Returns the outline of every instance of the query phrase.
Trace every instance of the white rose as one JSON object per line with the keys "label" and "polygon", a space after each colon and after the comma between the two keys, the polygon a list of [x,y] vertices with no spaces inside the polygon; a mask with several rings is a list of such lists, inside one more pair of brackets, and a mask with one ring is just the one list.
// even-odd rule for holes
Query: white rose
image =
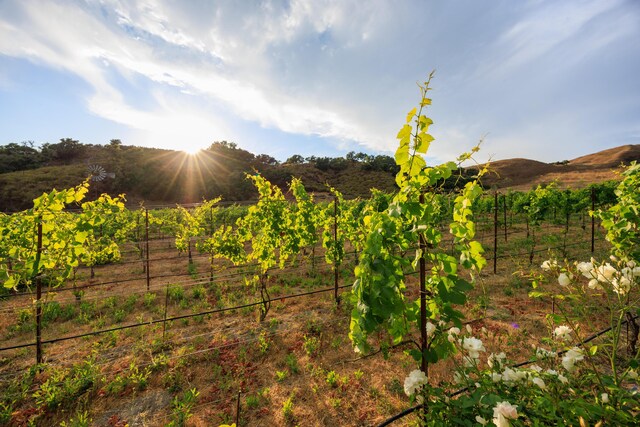
{"label": "white rose", "polygon": [[572,329],[567,326],[563,325],[556,327],[553,333],[553,335],[556,339],[564,341],[569,341],[571,338],[571,330]]}
{"label": "white rose", "polygon": [[513,405],[506,401],[504,401],[497,404],[494,408],[493,420],[494,424],[498,427],[506,427],[510,426],[509,420],[513,420],[517,419],[518,415],[517,410],[517,406]]}
{"label": "white rose", "polygon": [[593,276],[592,272],[594,269],[593,263],[589,262],[581,262],[577,264],[577,268],[580,273],[585,277],[588,279],[596,278]]}
{"label": "white rose", "polygon": [[591,289],[603,289],[598,280],[596,279],[591,279],[588,284],[588,287]]}
{"label": "white rose", "polygon": [[565,273],[561,273],[558,277],[558,282],[561,287],[566,287],[570,285],[571,284],[571,280],[569,276]]}
{"label": "white rose", "polygon": [[429,337],[432,336],[436,329],[436,326],[432,323],[431,322],[427,322],[426,327],[427,336]]}
{"label": "white rose", "polygon": [[581,349],[577,347],[573,347],[573,348],[567,351],[562,358],[562,365],[568,372],[572,372],[574,368],[575,363],[584,359],[583,353]]}
{"label": "white rose", "polygon": [[412,370],[404,382],[404,390],[407,395],[410,396],[416,393],[422,386],[428,382],[428,380],[424,372],[420,370]]}
{"label": "white rose", "polygon": [[506,358],[506,356],[504,352],[502,352],[498,354],[491,353],[487,360],[489,367],[493,368],[494,366],[499,367],[500,367]]}
{"label": "white rose", "polygon": [[557,264],[555,260],[546,260],[541,264],[541,268],[546,271],[550,271],[553,267],[557,266]]}
{"label": "white rose", "polygon": [[504,382],[508,384],[511,383],[515,382],[520,381],[526,378],[526,374],[527,375],[525,371],[516,370],[506,367],[502,374],[502,378]]}
{"label": "white rose", "polygon": [[542,379],[538,377],[536,377],[532,379],[531,382],[536,385],[541,389],[543,390],[546,389],[546,385]]}
{"label": "white rose", "polygon": [[484,426],[485,425],[489,422],[488,421],[484,419],[484,418],[480,416],[476,416],[475,419],[478,423]]}
{"label": "white rose", "polygon": [[626,295],[629,291],[631,287],[631,283],[630,280],[625,277],[621,277],[619,278],[613,279],[612,284],[613,290],[619,295]]}
{"label": "white rose", "polygon": [[462,347],[466,350],[470,358],[477,359],[479,356],[479,352],[482,351],[482,352],[486,351],[484,346],[481,340],[473,337],[467,337],[462,339]]}
{"label": "white rose", "polygon": [[554,352],[540,347],[537,347],[535,353],[536,357],[540,359],[551,358],[555,357],[558,355]]}

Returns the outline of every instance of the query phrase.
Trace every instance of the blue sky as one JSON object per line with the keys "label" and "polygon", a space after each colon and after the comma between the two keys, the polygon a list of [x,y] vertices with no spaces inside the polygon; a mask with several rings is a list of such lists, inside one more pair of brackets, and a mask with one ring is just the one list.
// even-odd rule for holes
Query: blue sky
{"label": "blue sky", "polygon": [[435,161],[449,161],[484,138],[479,160],[525,157],[545,161],[564,160],[619,145],[640,143],[640,0],[554,1],[533,0],[371,1],[237,1],[121,0],[54,1],[0,0],[0,144],[30,140],[41,143],[72,137],[86,143],[103,144],[116,137],[128,144],[195,151],[217,140],[229,140],[255,153],[267,153],[281,160],[295,154],[337,157],[351,151],[391,154],[396,146],[395,135],[418,98],[417,84],[434,68],[433,105],[427,113],[435,121],[431,132],[436,139],[428,155]]}

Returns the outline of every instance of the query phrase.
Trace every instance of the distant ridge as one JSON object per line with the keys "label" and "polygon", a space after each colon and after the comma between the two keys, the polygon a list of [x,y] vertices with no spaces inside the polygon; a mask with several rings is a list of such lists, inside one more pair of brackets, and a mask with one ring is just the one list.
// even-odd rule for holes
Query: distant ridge
{"label": "distant ridge", "polygon": [[[527,190],[540,184],[557,182],[561,188],[581,188],[593,183],[597,183],[618,178],[617,172],[621,164],[628,164],[633,161],[640,161],[640,144],[616,147],[576,158],[572,160],[554,163],[546,163],[534,160],[518,158],[494,161],[490,163],[490,174],[481,181],[486,188],[508,188],[520,190]],[[476,166],[469,169],[477,169]]]}
{"label": "distant ridge", "polygon": [[604,150],[596,153],[583,156],[574,159],[569,162],[570,165],[587,165],[605,168],[612,167],[616,167],[623,163],[627,164],[635,160],[640,162],[640,144],[631,145],[631,144]]}

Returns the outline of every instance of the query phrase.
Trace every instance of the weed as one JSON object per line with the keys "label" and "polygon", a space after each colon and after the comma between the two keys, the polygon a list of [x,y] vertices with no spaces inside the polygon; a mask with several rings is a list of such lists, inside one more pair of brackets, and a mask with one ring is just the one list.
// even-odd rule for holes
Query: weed
{"label": "weed", "polygon": [[169,372],[163,379],[164,386],[171,392],[177,392],[182,389],[183,375],[178,371],[174,370]]}
{"label": "weed", "polygon": [[359,381],[360,380],[363,378],[364,372],[362,370],[358,369],[359,370],[354,371],[354,375],[355,379]]}
{"label": "weed", "polygon": [[154,293],[151,293],[149,292],[145,294],[144,297],[143,303],[146,308],[151,308],[153,305],[157,297],[158,296]]}
{"label": "weed", "polygon": [[206,290],[204,286],[200,285],[196,286],[192,289],[192,298],[195,300],[200,300],[205,298],[206,296]]}
{"label": "weed", "polygon": [[82,315],[83,313],[88,319],[92,319],[95,316],[96,306],[95,302],[91,302],[83,301],[79,307]]}
{"label": "weed", "polygon": [[183,287],[177,284],[169,284],[167,290],[169,298],[170,299],[174,301],[179,302],[185,299],[185,293]]}
{"label": "weed", "polygon": [[130,386],[134,387],[137,390],[144,390],[148,384],[148,379],[151,373],[151,367],[146,367],[142,372],[134,362],[131,362],[128,373],[119,374],[105,387],[105,391],[113,395],[117,395],[122,393]]}
{"label": "weed", "polygon": [[303,347],[307,355],[311,357],[316,355],[320,346],[320,341],[317,337],[313,336],[309,337],[306,335],[303,336],[304,341],[303,343]]}
{"label": "weed", "polygon": [[341,376],[334,371],[329,371],[326,376],[325,380],[328,385],[333,388],[346,384],[348,382],[348,378],[345,376]]}
{"label": "weed", "polygon": [[299,367],[297,358],[294,353],[290,353],[286,356],[285,360],[288,367],[290,371],[294,374],[300,373],[299,372]]}
{"label": "weed", "polygon": [[283,403],[282,412],[285,419],[285,420],[290,421],[293,419],[293,412],[294,404],[293,399],[294,397],[292,393]]}
{"label": "weed", "polygon": [[89,427],[93,421],[89,417],[87,412],[86,411],[77,414],[76,417],[71,418],[68,422],[62,421],[59,427]]}
{"label": "weed", "polygon": [[5,425],[7,425],[11,420],[13,412],[13,404],[4,402],[0,404],[0,424]]}
{"label": "weed", "polygon": [[276,370],[275,376],[276,380],[276,381],[281,382],[285,380],[288,375],[288,371],[287,370],[279,371]]}
{"label": "weed", "polygon": [[369,394],[372,399],[376,399],[380,397],[381,395],[380,391],[375,387],[373,386],[371,386],[369,390]]}
{"label": "weed", "polygon": [[167,427],[180,427],[184,426],[187,420],[193,415],[191,412],[199,394],[196,388],[185,391],[181,399],[177,395],[172,402],[172,420]]}
{"label": "weed", "polygon": [[326,383],[333,388],[337,387],[338,383],[338,377],[335,371],[329,371],[327,374],[326,379]]}
{"label": "weed", "polygon": [[119,309],[115,311],[114,310],[113,316],[114,322],[117,323],[121,323],[125,318],[127,313],[123,309]]}
{"label": "weed", "polygon": [[32,314],[32,310],[28,309],[23,309],[19,311],[18,318],[18,324],[21,325],[25,324],[31,321]]}
{"label": "weed", "polygon": [[101,314],[96,320],[95,324],[95,328],[98,329],[102,329],[106,325],[106,321],[104,317]]}
{"label": "weed", "polygon": [[117,300],[115,296],[112,296],[105,299],[103,307],[108,309],[110,310],[116,307],[117,303]]}
{"label": "weed", "polygon": [[59,320],[66,321],[75,318],[75,308],[71,305],[61,306],[57,301],[53,301],[44,304],[43,309],[43,318],[42,316],[43,323],[47,323],[52,322]]}
{"label": "weed", "polygon": [[154,371],[158,371],[166,367],[168,364],[169,359],[167,355],[163,353],[161,353],[156,356],[152,356],[151,359],[151,370]]}
{"label": "weed", "polygon": [[187,267],[187,271],[189,275],[190,275],[192,279],[197,279],[197,268],[195,264],[191,262],[190,262]]}
{"label": "weed", "polygon": [[134,294],[128,297],[125,301],[123,308],[123,310],[129,313],[129,312],[133,311],[138,300],[138,295]]}
{"label": "weed", "polygon": [[389,384],[387,388],[389,391],[400,396],[404,395],[404,390],[403,386],[397,378],[394,378]]}
{"label": "weed", "polygon": [[322,326],[320,322],[318,320],[314,319],[309,319],[306,321],[305,328],[307,332],[308,333],[314,335],[320,335],[322,331]]}
{"label": "weed", "polygon": [[87,391],[94,385],[98,378],[98,370],[92,357],[68,370],[64,369],[55,369],[47,380],[32,394],[38,406],[50,409],[54,409],[66,402],[72,401]]}
{"label": "weed", "polygon": [[341,347],[342,343],[342,338],[338,336],[333,339],[331,343],[331,347],[334,349],[337,349]]}
{"label": "weed", "polygon": [[262,331],[259,336],[258,338],[258,342],[259,350],[262,355],[266,354],[270,346],[270,342],[265,331]]}
{"label": "weed", "polygon": [[245,398],[245,402],[246,406],[250,409],[259,407],[260,402],[260,398],[257,396],[250,395]]}

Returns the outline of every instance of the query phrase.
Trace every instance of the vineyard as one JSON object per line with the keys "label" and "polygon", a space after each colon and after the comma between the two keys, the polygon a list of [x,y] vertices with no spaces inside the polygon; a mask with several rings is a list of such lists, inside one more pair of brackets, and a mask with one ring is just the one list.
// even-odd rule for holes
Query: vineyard
{"label": "vineyard", "polygon": [[[611,425],[632,425],[639,407],[634,377],[637,360],[637,282],[633,261],[638,260],[637,211],[623,204],[636,197],[637,167],[628,169],[628,184],[608,183],[581,190],[558,190],[553,184],[527,192],[484,192],[474,181],[459,186],[459,191],[445,192],[441,183],[454,178],[459,162],[428,168],[422,157],[432,139],[427,132],[431,121],[421,113],[429,103],[426,83],[420,105],[410,113],[399,135],[397,194],[373,193],[369,200],[346,200],[332,188],[332,200],[317,202],[295,178],[284,191],[257,174],[247,176],[261,196],[254,204],[226,206],[217,198],[194,206],[125,208],[124,197],[103,196],[85,202],[89,184],[41,195],[30,210],[0,217],[0,276],[4,285],[0,303],[0,423],[7,425],[121,426],[240,425],[477,425],[493,421],[497,425],[595,424],[603,419]],[[576,293],[567,292],[580,277],[572,261],[590,261],[593,271],[615,261],[626,266],[606,275],[613,288],[576,286]],[[567,368],[565,377],[558,373],[568,353],[592,370],[581,376]],[[539,355],[542,345],[563,362]],[[531,366],[549,365],[544,375]]]}

